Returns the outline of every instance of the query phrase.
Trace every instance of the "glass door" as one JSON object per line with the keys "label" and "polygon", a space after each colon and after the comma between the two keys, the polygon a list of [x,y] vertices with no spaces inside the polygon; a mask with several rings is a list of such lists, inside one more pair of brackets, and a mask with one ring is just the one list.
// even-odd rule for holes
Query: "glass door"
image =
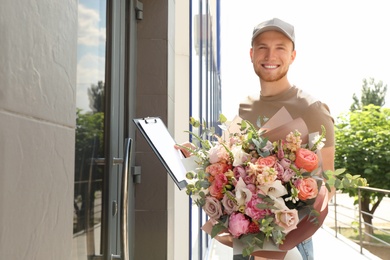
{"label": "glass door", "polygon": [[128,128],[131,109],[129,94],[132,87],[129,83],[129,59],[126,54],[130,53],[129,28],[131,24],[131,8],[129,1],[99,0],[79,0],[78,9],[78,23],[77,90],[76,100],[77,106],[77,114],[75,152],[75,175],[74,192],[73,243],[72,260],[110,260],[115,259],[130,260],[133,253],[129,251],[133,235],[133,185],[132,178],[129,178],[132,167],[131,162],[131,151],[132,139]]}

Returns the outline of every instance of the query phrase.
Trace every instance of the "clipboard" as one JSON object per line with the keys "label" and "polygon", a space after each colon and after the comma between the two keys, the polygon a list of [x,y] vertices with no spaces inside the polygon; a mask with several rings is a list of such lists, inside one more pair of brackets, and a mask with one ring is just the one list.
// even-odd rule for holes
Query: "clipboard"
{"label": "clipboard", "polygon": [[186,178],[186,169],[181,160],[185,158],[184,157],[181,151],[174,148],[175,142],[161,118],[157,117],[149,117],[145,118],[133,119],[133,121],[144,137],[158,158],[165,168],[172,179],[180,190],[181,190],[187,186]]}

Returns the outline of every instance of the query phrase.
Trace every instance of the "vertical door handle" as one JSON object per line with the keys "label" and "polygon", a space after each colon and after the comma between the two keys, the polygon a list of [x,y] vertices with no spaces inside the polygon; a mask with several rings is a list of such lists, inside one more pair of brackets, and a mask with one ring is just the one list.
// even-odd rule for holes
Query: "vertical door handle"
{"label": "vertical door handle", "polygon": [[128,222],[129,210],[129,198],[128,194],[129,182],[129,172],[130,162],[132,143],[132,138],[125,138],[123,165],[121,189],[121,199],[120,222],[120,226],[121,248],[121,252],[122,260],[129,260],[129,245],[128,236],[129,232],[128,228],[129,228]]}

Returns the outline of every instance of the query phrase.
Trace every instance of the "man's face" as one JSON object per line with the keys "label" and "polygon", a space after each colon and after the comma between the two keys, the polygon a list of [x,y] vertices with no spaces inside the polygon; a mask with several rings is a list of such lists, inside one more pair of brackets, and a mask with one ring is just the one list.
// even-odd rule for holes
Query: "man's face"
{"label": "man's face", "polygon": [[286,76],[290,65],[294,61],[296,53],[293,46],[293,42],[286,36],[282,33],[277,31],[267,31],[262,33],[254,39],[250,53],[251,58],[255,72],[259,76],[262,81],[269,82],[274,82],[279,80]]}

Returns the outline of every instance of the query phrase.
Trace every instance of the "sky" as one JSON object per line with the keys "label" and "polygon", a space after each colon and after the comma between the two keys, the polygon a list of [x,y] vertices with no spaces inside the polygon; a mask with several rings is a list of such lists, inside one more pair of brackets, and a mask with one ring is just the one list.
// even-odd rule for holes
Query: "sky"
{"label": "sky", "polygon": [[270,1],[256,0],[221,0],[221,21],[220,25],[221,53],[222,108],[222,113],[229,118],[233,118],[238,112],[238,104],[250,93],[259,93],[260,88],[259,81],[253,70],[249,55],[251,37],[253,28],[260,22],[277,17],[295,26],[296,49],[297,53],[295,61],[290,67],[288,77],[291,83],[304,90],[328,105],[335,120],[342,113],[348,111],[353,101],[352,97],[354,93],[360,98],[363,79],[374,78],[376,82],[382,81],[388,88],[385,107],[390,107],[390,11],[387,7],[387,1],[335,0],[320,1],[316,0],[304,0],[288,1],[274,0]]}
{"label": "sky", "polygon": [[78,54],[77,58],[78,62],[77,73],[77,95],[76,97],[77,107],[82,109],[84,112],[90,110],[89,105],[89,101],[87,93],[87,89],[91,87],[91,84],[97,85],[99,81],[104,81],[105,75],[105,55],[106,27],[105,12],[106,10],[105,1],[87,0],[80,0],[78,7]]}

